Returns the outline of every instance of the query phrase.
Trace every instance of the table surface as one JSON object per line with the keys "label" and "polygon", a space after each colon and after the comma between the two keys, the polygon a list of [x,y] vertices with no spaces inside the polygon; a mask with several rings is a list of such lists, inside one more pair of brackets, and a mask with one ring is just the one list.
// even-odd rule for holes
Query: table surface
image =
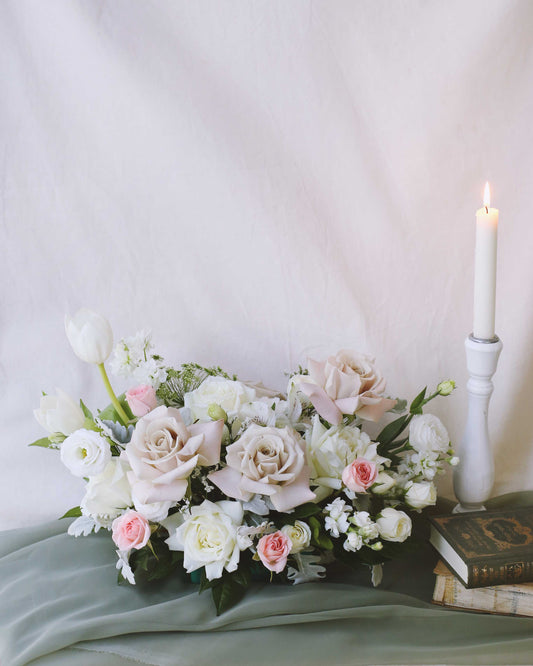
{"label": "table surface", "polygon": [[[356,573],[340,570],[326,582],[295,586],[255,584],[239,605],[217,619],[209,592],[199,595],[197,586],[183,583],[177,576],[148,588],[116,585],[115,550],[107,533],[75,539],[65,534],[65,521],[0,534],[0,664],[10,666],[32,663],[83,666],[141,664],[161,666],[254,665],[293,665],[426,664],[533,664],[533,618],[518,618],[456,611],[431,605],[436,555],[428,545],[411,557],[385,565],[383,584],[375,590],[371,585],[368,568]],[[493,507],[515,504],[533,504],[533,493],[520,493],[491,501]]]}

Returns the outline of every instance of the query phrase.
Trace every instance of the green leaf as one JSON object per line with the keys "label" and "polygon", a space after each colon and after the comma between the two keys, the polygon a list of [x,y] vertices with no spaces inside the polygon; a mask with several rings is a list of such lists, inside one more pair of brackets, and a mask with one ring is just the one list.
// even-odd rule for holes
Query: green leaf
{"label": "green leaf", "polygon": [[[120,418],[113,405],[109,404],[105,409],[99,412],[99,416],[101,420],[110,420],[116,422],[122,423]],[[128,404],[125,398],[125,394],[124,393],[118,396],[118,400],[123,408],[126,414],[130,420],[135,419]]]}
{"label": "green leaf", "polygon": [[427,390],[426,386],[415,398],[412,402],[410,406],[410,414],[422,414],[422,408],[425,402],[425,398]]}
{"label": "green leaf", "polygon": [[48,437],[46,437],[37,440],[29,445],[30,446],[36,446],[45,448],[49,448],[53,449],[58,447],[53,445],[50,441]]}
{"label": "green leaf", "polygon": [[232,579],[238,584],[246,588],[250,585],[251,581],[251,573],[247,567],[242,567],[233,573]]}
{"label": "green leaf", "polygon": [[72,508],[65,513],[65,514],[58,519],[60,520],[64,518],[81,517],[82,515],[81,509],[78,505],[77,507]]}
{"label": "green leaf", "polygon": [[407,401],[404,399],[396,399],[396,403],[394,407],[391,409],[387,412],[401,414],[406,410],[407,405]]}
{"label": "green leaf", "polygon": [[395,439],[399,436],[409,422],[411,417],[410,415],[404,415],[385,426],[375,440],[383,447],[387,446]]}
{"label": "green leaf", "polygon": [[212,587],[212,595],[217,612],[217,616],[220,615],[235,605],[241,600],[245,593],[245,588],[234,581],[232,576],[224,576],[216,586]]}
{"label": "green leaf", "polygon": [[291,519],[298,520],[319,514],[320,514],[322,510],[320,506],[312,502],[308,502],[297,507],[294,510],[290,515]]}
{"label": "green leaf", "polygon": [[93,420],[93,415],[92,413],[87,407],[84,403],[82,399],[80,399],[80,406],[86,418]]}
{"label": "green leaf", "polygon": [[183,407],[185,393],[192,391],[199,387],[206,378],[210,376],[219,376],[229,379],[237,380],[236,376],[230,377],[224,370],[217,366],[208,368],[195,363],[182,364],[181,369],[167,368],[167,380],[161,384],[156,393],[159,400],[168,406]]}

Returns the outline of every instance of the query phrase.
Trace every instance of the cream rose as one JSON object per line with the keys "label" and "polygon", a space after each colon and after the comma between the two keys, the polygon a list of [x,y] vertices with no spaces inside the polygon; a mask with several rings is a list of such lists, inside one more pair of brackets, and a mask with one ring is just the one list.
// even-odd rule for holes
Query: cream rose
{"label": "cream rose", "polygon": [[382,510],[376,521],[380,535],[384,540],[395,542],[403,542],[411,535],[412,523],[410,518],[405,512],[397,510],[391,507],[387,507]]}
{"label": "cream rose", "polygon": [[311,529],[307,524],[297,519],[293,525],[286,525],[282,527],[281,532],[290,539],[292,545],[290,553],[293,554],[299,553],[310,545],[311,537]]}
{"label": "cream rose", "polygon": [[229,497],[248,502],[254,494],[268,495],[276,510],[284,512],[304,503],[315,499],[315,494],[309,489],[309,471],[305,463],[304,443],[296,431],[288,427],[283,428],[267,427],[252,424],[237,441],[226,448],[226,467],[210,474],[208,478]]}
{"label": "cream rose", "polygon": [[449,449],[450,443],[449,435],[445,427],[437,417],[431,414],[415,415],[410,423],[409,432],[409,442],[414,449],[420,453],[433,452],[438,453],[445,452]]}
{"label": "cream rose", "polygon": [[365,420],[378,421],[384,413],[395,405],[396,401],[382,397],[387,385],[374,364],[374,359],[366,355],[344,350],[326,360],[320,363],[309,358],[308,364],[309,374],[309,382],[300,384],[301,389],[308,397],[319,414],[331,424],[337,425],[341,422],[343,414],[356,414]]}
{"label": "cream rose", "polygon": [[96,432],[91,430],[81,429],[71,434],[62,442],[60,454],[61,460],[73,475],[80,477],[91,477],[102,473],[107,464],[111,459],[111,453],[110,446],[106,439]]}
{"label": "cream rose", "polygon": [[[170,537],[165,541],[171,550],[184,551],[184,566],[188,574],[204,566],[208,581],[221,577],[224,569],[231,573],[237,569],[240,557],[238,530],[243,520],[243,508],[239,502],[223,501],[213,503],[206,499],[200,505],[192,507],[189,516],[184,519],[177,513],[165,522],[165,526],[169,529]],[[176,515],[178,520],[185,520],[176,528],[172,528],[172,522]]]}
{"label": "cream rose", "polygon": [[101,474],[90,479],[86,486],[86,493],[80,505],[83,515],[91,517],[98,526],[109,529],[114,519],[120,515],[123,511],[132,505],[131,489],[126,475],[129,468],[125,462],[114,456]]}
{"label": "cream rose", "polygon": [[219,463],[223,421],[185,425],[177,409],[160,406],[147,414],[138,421],[130,441],[126,447],[126,457],[132,469],[129,479],[138,502],[145,504],[160,502],[174,502],[182,499],[187,489],[187,480],[196,466],[209,466]]}
{"label": "cream rose", "polygon": [[222,408],[230,418],[234,418],[244,404],[251,402],[256,399],[256,391],[253,389],[238,381],[229,380],[222,377],[207,377],[198,388],[191,392],[185,394],[184,399],[184,403],[185,407],[189,408],[194,420],[210,420],[208,412],[210,406],[214,404]]}
{"label": "cream rose", "polygon": [[416,509],[420,509],[436,504],[437,494],[436,488],[434,484],[430,482],[411,482],[406,488],[407,490],[404,498],[406,503],[410,506]]}

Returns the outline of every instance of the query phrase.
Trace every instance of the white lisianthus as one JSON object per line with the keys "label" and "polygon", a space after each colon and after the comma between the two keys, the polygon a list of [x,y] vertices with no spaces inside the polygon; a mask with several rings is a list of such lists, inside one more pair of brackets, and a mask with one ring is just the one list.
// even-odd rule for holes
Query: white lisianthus
{"label": "white lisianthus", "polygon": [[211,502],[205,499],[200,505],[191,507],[189,515],[176,530],[172,530],[170,524],[175,515],[183,521],[183,517],[176,513],[164,523],[169,527],[170,537],[165,541],[171,550],[184,551],[184,566],[188,574],[204,566],[208,580],[216,579],[221,577],[225,568],[229,573],[235,571],[238,567],[240,556],[238,529],[241,525],[243,517],[243,509],[240,502],[229,501]]}
{"label": "white lisianthus", "polygon": [[436,504],[437,494],[436,488],[434,484],[430,482],[421,482],[417,483],[411,482],[406,486],[405,502],[410,506],[416,509],[421,509]]}
{"label": "white lisianthus", "polygon": [[381,537],[387,541],[398,542],[403,542],[411,535],[412,523],[410,518],[405,512],[397,510],[391,507],[386,507],[380,513],[376,521]]}
{"label": "white lisianthus", "polygon": [[111,459],[111,452],[109,444],[105,438],[95,431],[83,429],[80,429],[69,435],[62,443],[60,454],[61,460],[73,475],[79,477],[91,477],[102,473],[107,464]]}
{"label": "white lisianthus", "polygon": [[195,420],[210,420],[208,413],[210,405],[215,404],[220,406],[227,414],[230,419],[236,416],[244,404],[254,401],[256,397],[256,391],[253,389],[238,381],[229,380],[219,376],[206,378],[198,388],[184,395],[184,405],[189,408]]}
{"label": "white lisianthus", "polygon": [[375,483],[371,486],[370,491],[375,494],[385,494],[397,483],[393,476],[385,472],[380,472],[376,478]]}
{"label": "white lisianthus", "polygon": [[346,467],[359,457],[381,466],[388,460],[377,454],[377,444],[373,443],[368,435],[355,426],[336,426],[328,429],[323,426],[319,418],[315,415],[312,429],[306,434],[308,463],[310,467],[312,483],[318,485],[317,496],[319,500],[324,498],[334,489],[339,490],[342,486],[342,473]]}
{"label": "white lisianthus", "polygon": [[98,364],[104,363],[110,355],[113,345],[113,334],[109,322],[101,315],[86,308],[81,308],[73,317],[65,316],[65,329],[67,337],[76,355],[82,360],[89,363]]}
{"label": "white lisianthus", "polygon": [[309,546],[311,539],[311,529],[307,524],[297,519],[293,525],[286,525],[282,527],[281,532],[290,539],[292,545],[290,553],[295,555]]}
{"label": "white lisianthus", "polygon": [[410,423],[409,432],[409,442],[412,447],[420,453],[435,452],[445,452],[449,449],[450,443],[449,435],[445,427],[437,417],[431,414],[415,415]]}
{"label": "white lisianthus", "polygon": [[41,397],[39,409],[34,410],[34,415],[36,419],[43,428],[50,433],[61,433],[64,435],[69,435],[84,426],[85,418],[83,411],[77,402],[66,393],[60,389],[56,389],[58,395],[45,395]]}
{"label": "white lisianthus", "polygon": [[345,536],[347,537],[343,545],[345,550],[351,552],[355,552],[361,549],[363,545],[363,538],[359,533],[355,531],[351,531]]}
{"label": "white lisianthus", "polygon": [[117,457],[113,457],[102,473],[89,479],[86,488],[86,493],[80,505],[83,514],[92,518],[98,526],[110,529],[112,521],[132,505],[131,488],[127,478],[127,472],[129,468],[124,462]]}

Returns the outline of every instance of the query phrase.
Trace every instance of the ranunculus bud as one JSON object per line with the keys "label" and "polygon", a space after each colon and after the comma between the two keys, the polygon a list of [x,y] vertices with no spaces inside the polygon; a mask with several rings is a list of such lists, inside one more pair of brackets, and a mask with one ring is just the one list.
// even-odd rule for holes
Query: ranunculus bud
{"label": "ranunculus bud", "polygon": [[222,420],[226,422],[228,418],[226,411],[219,405],[215,403],[209,405],[207,412],[208,416],[214,421]]}
{"label": "ranunculus bud", "polygon": [[125,397],[128,404],[135,417],[142,417],[157,407],[157,400],[155,390],[153,386],[144,384],[136,387],[126,392]]}
{"label": "ranunculus bud", "polygon": [[65,319],[65,329],[67,337],[76,355],[82,360],[89,363],[100,364],[104,363],[111,353],[113,345],[113,336],[110,324],[104,317],[86,308],[82,308],[71,318],[66,314]]}
{"label": "ranunculus bud", "polygon": [[127,551],[131,549],[141,549],[148,543],[151,532],[149,522],[137,512],[133,510],[128,510],[122,515],[115,519],[112,524],[112,536],[113,540],[120,550]]}
{"label": "ranunculus bud", "polygon": [[75,431],[83,427],[85,423],[85,416],[81,408],[74,399],[60,389],[57,389],[57,396],[49,395],[45,395],[41,397],[39,409],[34,410],[34,416],[41,426],[51,434],[58,433],[65,435],[69,435]]}
{"label": "ranunculus bud", "polygon": [[345,486],[355,493],[364,493],[374,482],[378,474],[378,468],[376,464],[363,458],[358,458],[345,468],[342,474],[342,480]]}
{"label": "ranunculus bud", "polygon": [[440,383],[437,388],[438,393],[442,396],[446,396],[450,395],[455,388],[457,384],[452,380],[447,380]]}

